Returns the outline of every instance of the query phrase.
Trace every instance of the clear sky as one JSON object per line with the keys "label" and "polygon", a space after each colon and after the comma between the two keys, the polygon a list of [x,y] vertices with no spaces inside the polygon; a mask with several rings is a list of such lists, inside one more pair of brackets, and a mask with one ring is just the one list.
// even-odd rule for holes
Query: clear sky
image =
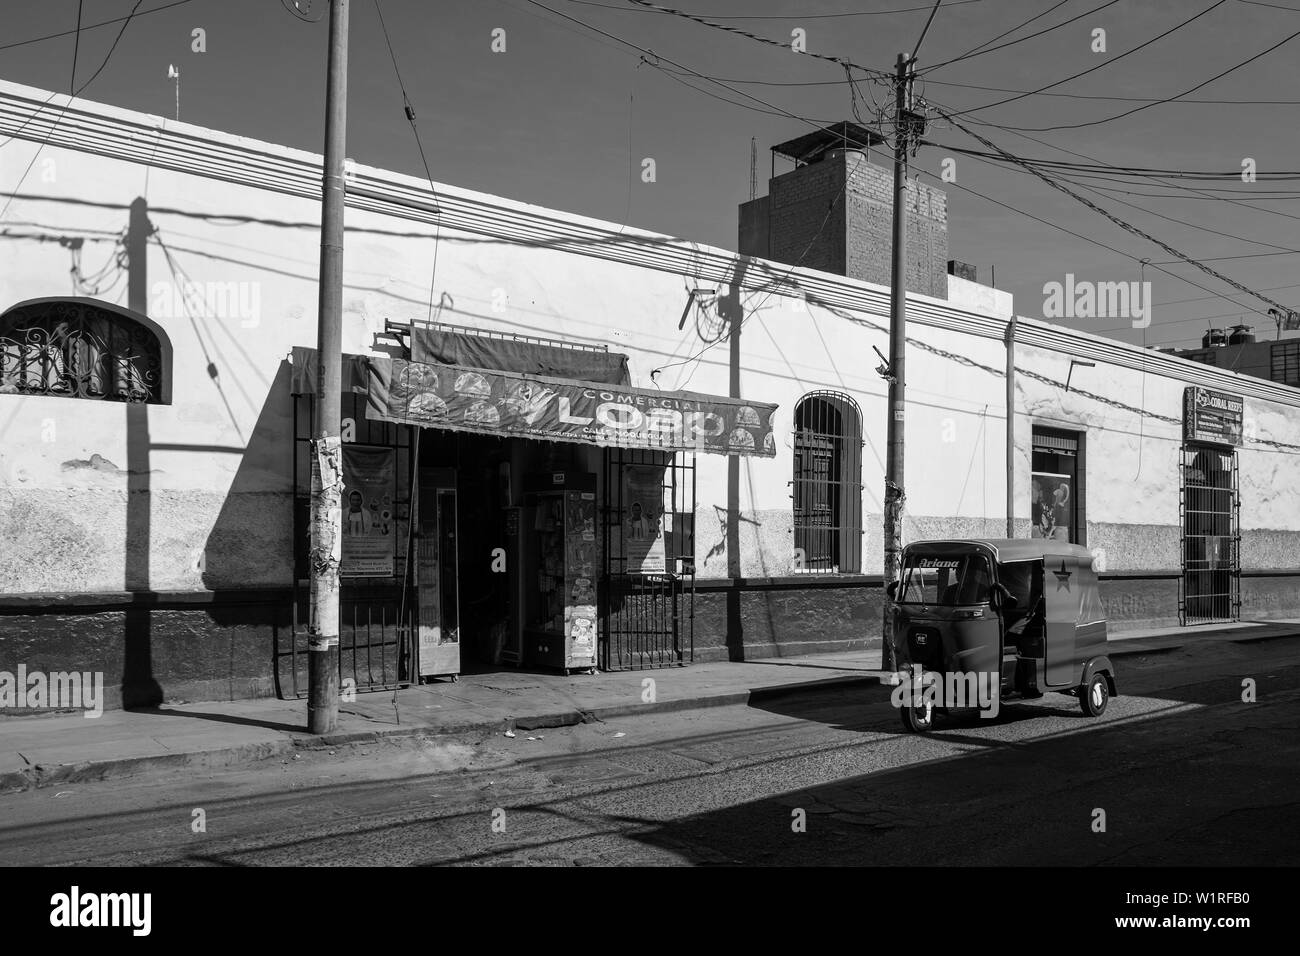
{"label": "clear sky", "polygon": [[[617,0],[379,0],[435,180],[735,249],[737,205],[749,198],[750,138],[757,138],[759,195],[766,193],[770,146],[810,130],[810,122],[873,117],[890,91],[860,75],[856,99],[836,64]],[[992,47],[1080,17],[1048,33],[923,73],[917,94],[949,113],[990,104],[1096,67],[1091,73],[1038,94],[961,116],[961,121],[1009,152],[1028,157],[1159,169],[1231,171],[1236,177],[1214,182],[1078,180],[1124,193],[1084,194],[1118,216],[1232,278],[1291,307],[1300,307],[1300,279],[1295,278],[1300,188],[1262,175],[1300,169],[1300,92],[1296,83],[1300,37],[1175,102],[1079,129],[1027,130],[1101,120],[1190,89],[1300,32],[1300,0],[1264,4],[1230,0],[944,0],[919,51],[922,72],[1038,17]],[[948,184],[950,256],[977,265],[980,281],[1013,291],[1020,315],[1041,316],[1046,282],[1152,280],[1151,344],[1195,344],[1205,325],[1232,325],[1243,315],[1262,338],[1276,334],[1265,305],[1132,234],[1027,174],[948,151],[942,146],[987,149],[931,112],[933,119],[915,168],[935,176],[954,158],[956,182]],[[107,65],[82,95],[89,99],[170,117],[176,108],[169,64],[180,70],[181,120],[312,151],[322,147],[327,26],[299,21],[276,0],[143,0]],[[807,50],[890,72],[898,53],[912,51],[929,14],[929,0],[662,0],[667,5],[784,43],[803,30]],[[348,155],[361,162],[417,175],[424,174],[373,0],[352,0]],[[12,45],[76,27],[78,0],[6,0],[0,38],[0,77],[66,93],[72,77],[74,35]],[[99,68],[122,23],[83,29],[76,54],[78,87]],[[1057,321],[1138,343],[1144,334],[1123,320],[1065,318]],[[83,0],[82,26],[128,15],[136,0]],[[642,62],[643,54],[583,24],[655,52],[659,65]],[[1239,176],[1244,158],[1254,159],[1261,179],[1247,184]],[[1112,247],[1112,251],[1022,215],[1021,211]],[[644,158],[655,159],[656,182],[640,179]],[[205,30],[206,52],[192,50],[195,28]],[[493,52],[493,30],[504,30],[505,52]],[[1105,30],[1105,51],[1094,50],[1097,29]],[[1121,57],[1170,29],[1169,36]],[[725,81],[730,91],[690,73]]]}

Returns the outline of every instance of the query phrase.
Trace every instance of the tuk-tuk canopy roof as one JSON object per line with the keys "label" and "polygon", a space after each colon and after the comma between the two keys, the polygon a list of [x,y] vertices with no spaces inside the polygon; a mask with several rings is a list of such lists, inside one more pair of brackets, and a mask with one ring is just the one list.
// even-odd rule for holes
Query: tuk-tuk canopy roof
{"label": "tuk-tuk canopy roof", "polygon": [[1071,556],[1077,558],[1081,563],[1092,564],[1093,554],[1083,546],[1044,538],[1036,539],[1005,539],[945,539],[916,541],[907,545],[904,552],[935,553],[960,553],[972,550],[991,550],[996,561],[1000,563],[1035,560],[1040,560],[1048,556]]}

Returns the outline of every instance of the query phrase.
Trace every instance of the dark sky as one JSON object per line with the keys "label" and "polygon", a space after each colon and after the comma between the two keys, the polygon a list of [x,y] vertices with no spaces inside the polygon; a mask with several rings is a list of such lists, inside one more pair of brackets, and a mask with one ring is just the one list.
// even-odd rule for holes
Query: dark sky
{"label": "dark sky", "polygon": [[[852,119],[854,104],[840,66],[616,0],[379,0],[435,180],[735,249],[737,205],[748,198],[751,136],[758,139],[760,196],[771,166],[767,147],[810,130],[807,124],[695,77],[674,78],[670,60],[809,121]],[[1189,89],[1300,31],[1300,0],[1269,5],[1232,0],[1118,0],[1055,31],[934,70],[916,88],[925,99],[950,113],[992,103],[1021,91],[1034,90],[1102,63],[1102,68],[1050,91],[970,114],[963,121],[1009,152],[1036,158],[1179,170],[1239,171],[1246,156],[1264,173],[1300,169],[1297,74],[1300,37],[1178,101],[1085,128],[1017,134],[999,127],[1046,127],[1101,119]],[[173,0],[146,0],[84,98],[171,117],[175,108],[169,63],[181,69],[181,120],[318,152],[322,144],[326,22],[301,23],[276,0],[192,0],[150,14]],[[1143,257],[1155,300],[1149,344],[1192,344],[1206,324],[1231,325],[1244,315],[1263,338],[1275,334],[1267,308],[1027,175],[927,145],[916,159],[917,168],[936,175],[945,157],[956,157],[957,182],[949,185],[950,252],[1015,294],[1018,314],[1040,317],[1048,281],[1138,281]],[[1194,188],[1236,191],[1207,199],[1179,190],[1171,197],[1086,194],[1110,211],[1250,288],[1300,308],[1300,280],[1293,279],[1300,192],[1288,182],[1244,183],[1177,181]],[[663,0],[670,5],[789,44],[794,28],[806,31],[807,49],[885,71],[915,44],[928,14],[928,0]],[[352,0],[348,154],[359,162],[424,175],[373,0]],[[1044,14],[1000,44],[1103,7],[1104,0],[944,0],[920,50],[922,71]],[[60,92],[69,90],[75,40],[69,35],[0,50],[0,77]],[[75,28],[77,0],[6,0],[2,46]],[[78,85],[100,67],[121,23],[83,30],[77,57]],[[135,0],[84,0],[84,24],[129,14]],[[1085,319],[1063,322],[1140,343],[1143,334],[1116,320]],[[862,80],[857,109],[867,121],[888,97],[886,86]],[[942,121],[934,121],[927,137],[943,145],[985,148]],[[640,62],[641,53],[560,16],[564,14],[657,53],[660,68]],[[967,192],[965,188],[1120,250],[1112,252]],[[1159,183],[1106,180],[1084,183],[1142,193],[1170,193]],[[1129,56],[1118,57],[1208,8],[1207,14]],[[657,183],[641,183],[641,160],[656,161]],[[206,53],[191,52],[191,30],[206,30]],[[506,52],[492,53],[492,30],[505,30]],[[1096,27],[1106,30],[1106,52],[1091,50]],[[1210,290],[1158,272],[1157,264]],[[1170,222],[1120,200],[1184,221]]]}

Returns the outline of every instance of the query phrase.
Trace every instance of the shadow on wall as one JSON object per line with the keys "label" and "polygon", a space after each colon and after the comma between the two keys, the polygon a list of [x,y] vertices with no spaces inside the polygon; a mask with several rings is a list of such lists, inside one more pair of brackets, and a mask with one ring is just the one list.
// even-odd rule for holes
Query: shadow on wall
{"label": "shadow on wall", "polygon": [[271,692],[275,648],[291,630],[291,596],[294,556],[293,537],[293,401],[289,393],[291,368],[287,360],[280,362],[229,489],[207,539],[201,557],[202,581],[216,595],[207,612],[210,632],[195,653],[194,677],[210,679],[220,674],[230,684],[232,697],[247,697],[249,681],[266,685],[260,692]]}
{"label": "shadow on wall", "polygon": [[256,587],[287,587],[292,584],[293,562],[293,401],[290,392],[291,367],[287,360],[280,362],[224,502],[205,544],[202,579],[211,590]]}

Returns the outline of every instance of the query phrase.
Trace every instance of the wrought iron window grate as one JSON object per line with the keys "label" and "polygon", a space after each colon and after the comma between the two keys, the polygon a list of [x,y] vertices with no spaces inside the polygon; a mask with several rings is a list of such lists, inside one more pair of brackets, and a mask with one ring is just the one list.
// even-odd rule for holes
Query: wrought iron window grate
{"label": "wrought iron window grate", "polygon": [[157,336],[147,327],[117,313],[85,301],[41,301],[14,308],[0,317],[0,393],[43,395],[134,403],[162,403],[163,353]]}
{"label": "wrought iron window grate", "polygon": [[795,408],[794,471],[792,483],[794,552],[795,570],[829,573],[855,573],[861,569],[861,412],[856,402],[846,394],[819,390],[805,395]]}

